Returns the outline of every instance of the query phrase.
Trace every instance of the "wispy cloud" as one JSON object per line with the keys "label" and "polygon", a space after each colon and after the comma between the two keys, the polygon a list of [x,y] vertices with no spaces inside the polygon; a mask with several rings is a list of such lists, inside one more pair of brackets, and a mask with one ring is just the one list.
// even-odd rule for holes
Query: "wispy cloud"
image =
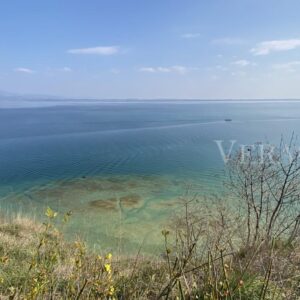
{"label": "wispy cloud", "polygon": [[59,71],[64,72],[72,72],[72,69],[69,67],[62,67],[64,68],[60,68]]}
{"label": "wispy cloud", "polygon": [[198,38],[202,35],[199,33],[184,33],[186,34],[182,34],[181,37],[181,38],[188,39],[193,39]]}
{"label": "wispy cloud", "polygon": [[155,73],[171,73],[186,74],[188,71],[198,69],[196,68],[191,68],[183,66],[175,65],[176,66],[164,67],[143,67],[139,69],[140,72]]}
{"label": "wispy cloud", "polygon": [[280,64],[276,64],[272,65],[273,69],[278,70],[282,70],[290,72],[295,72],[297,67],[299,67],[300,65],[300,61],[293,61],[289,62]]}
{"label": "wispy cloud", "polygon": [[71,54],[78,54],[95,55],[102,55],[104,56],[117,54],[119,51],[120,50],[118,46],[99,46],[95,47],[85,48],[71,49],[67,51],[67,52]]}
{"label": "wispy cloud", "polygon": [[267,55],[271,53],[272,52],[285,51],[294,49],[300,47],[300,39],[289,39],[285,40],[279,40],[265,41],[258,44],[253,48],[251,49],[251,53],[253,53],[253,55]]}
{"label": "wispy cloud", "polygon": [[157,72],[157,68],[149,67],[143,67],[139,68],[139,71],[142,72],[154,73]]}
{"label": "wispy cloud", "polygon": [[27,68],[20,67],[16,68],[15,67],[14,71],[17,72],[29,74],[31,74],[35,73],[35,71],[31,69]]}
{"label": "wispy cloud", "polygon": [[239,60],[232,62],[232,64],[240,67],[253,66],[257,65],[256,64],[247,60],[243,59],[241,60]]}
{"label": "wispy cloud", "polygon": [[172,69],[172,71],[177,73],[184,74],[191,70],[194,70],[198,68],[190,68],[182,66],[174,66],[170,68]]}
{"label": "wispy cloud", "polygon": [[220,38],[212,40],[212,44],[219,45],[242,45],[246,43],[246,40],[240,38],[236,38],[227,37],[223,38]]}

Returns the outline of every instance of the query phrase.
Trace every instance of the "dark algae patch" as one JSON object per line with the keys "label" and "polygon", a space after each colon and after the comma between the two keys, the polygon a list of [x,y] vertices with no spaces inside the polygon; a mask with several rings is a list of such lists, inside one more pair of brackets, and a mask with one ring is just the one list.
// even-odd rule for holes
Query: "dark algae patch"
{"label": "dark algae patch", "polygon": [[94,200],[89,202],[90,207],[98,209],[109,210],[117,210],[117,199],[115,198],[107,198],[109,199],[104,199]]}

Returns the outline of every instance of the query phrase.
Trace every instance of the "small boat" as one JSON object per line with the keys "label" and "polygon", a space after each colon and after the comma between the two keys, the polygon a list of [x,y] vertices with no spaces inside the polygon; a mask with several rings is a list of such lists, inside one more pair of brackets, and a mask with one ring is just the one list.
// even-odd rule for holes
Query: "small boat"
{"label": "small boat", "polygon": [[229,118],[227,118],[223,120],[226,122],[231,122],[233,120]]}

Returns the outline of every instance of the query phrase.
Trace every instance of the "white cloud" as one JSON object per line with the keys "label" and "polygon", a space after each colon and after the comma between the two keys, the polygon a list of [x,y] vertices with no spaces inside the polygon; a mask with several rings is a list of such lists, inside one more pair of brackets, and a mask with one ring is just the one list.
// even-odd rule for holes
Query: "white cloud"
{"label": "white cloud", "polygon": [[296,71],[296,67],[299,67],[300,65],[300,61],[293,61],[289,62],[280,64],[275,64],[271,67],[273,67],[273,69],[278,70],[282,70],[290,72],[294,72]]}
{"label": "white cloud", "polygon": [[15,68],[14,71],[17,72],[31,74],[35,73],[35,71],[31,69],[27,68],[19,67],[20,68]]}
{"label": "white cloud", "polygon": [[117,46],[100,46],[96,47],[87,48],[71,49],[67,51],[67,52],[71,54],[80,54],[104,55],[104,56],[111,55],[115,54],[119,52],[119,47]]}
{"label": "white cloud", "polygon": [[212,43],[218,45],[241,45],[246,43],[247,42],[243,39],[237,38],[224,37],[226,38],[220,38],[212,40]]}
{"label": "white cloud", "polygon": [[186,74],[188,71],[198,69],[196,68],[189,68],[184,66],[176,65],[175,66],[165,67],[143,67],[139,69],[140,72],[157,73],[171,73]]}
{"label": "white cloud", "polygon": [[239,66],[240,66],[244,67],[249,65],[251,63],[249,61],[245,60],[238,60],[232,63],[233,64]]}
{"label": "white cloud", "polygon": [[72,72],[72,69],[69,67],[64,67],[58,70],[61,70],[59,71],[66,72]]}
{"label": "white cloud", "polygon": [[241,59],[243,60],[239,60],[232,62],[232,64],[238,66],[242,67],[251,66],[255,66],[256,64],[251,62],[247,60]]}
{"label": "white cloud", "polygon": [[200,37],[202,35],[199,33],[184,33],[186,34],[182,34],[181,37],[185,39],[192,39]]}
{"label": "white cloud", "polygon": [[290,39],[286,40],[279,40],[265,41],[260,43],[255,46],[257,47],[252,48],[251,51],[254,55],[267,55],[271,53],[272,52],[285,51],[294,49],[300,47],[300,39]]}
{"label": "white cloud", "polygon": [[182,66],[174,66],[170,69],[172,69],[172,71],[182,74],[184,74],[189,70],[190,70],[189,68]]}
{"label": "white cloud", "polygon": [[156,70],[157,72],[168,73],[172,71],[172,67],[157,67]]}
{"label": "white cloud", "polygon": [[139,69],[140,72],[144,72],[155,73],[156,72],[156,68],[150,67],[143,67]]}

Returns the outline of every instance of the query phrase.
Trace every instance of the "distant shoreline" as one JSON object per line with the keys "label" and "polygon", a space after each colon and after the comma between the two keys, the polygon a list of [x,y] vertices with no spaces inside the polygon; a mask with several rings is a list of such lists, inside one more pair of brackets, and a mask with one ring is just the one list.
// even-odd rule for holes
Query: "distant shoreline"
{"label": "distant shoreline", "polygon": [[15,109],[38,108],[62,107],[94,105],[101,105],[112,104],[110,105],[127,104],[129,105],[134,104],[151,104],[155,105],[164,104],[176,105],[193,104],[200,104],[204,105],[209,104],[254,104],[289,103],[299,103],[300,99],[214,99],[210,100],[200,99],[91,99],[87,98],[87,99],[82,98],[78,99],[65,98],[39,98],[35,97],[31,98],[13,97],[6,97],[2,98],[0,94],[0,109]]}

